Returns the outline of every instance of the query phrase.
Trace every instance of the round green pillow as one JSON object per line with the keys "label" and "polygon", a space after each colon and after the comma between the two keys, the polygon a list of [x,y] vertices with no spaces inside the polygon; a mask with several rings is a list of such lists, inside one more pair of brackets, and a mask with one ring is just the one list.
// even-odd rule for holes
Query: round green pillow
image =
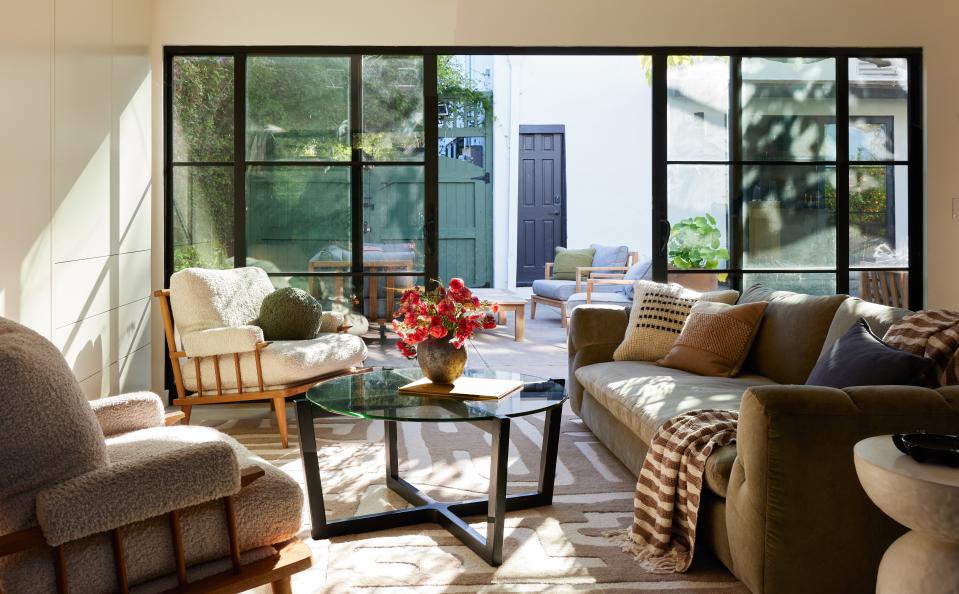
{"label": "round green pillow", "polygon": [[262,302],[259,315],[253,323],[263,329],[265,340],[302,340],[315,338],[321,326],[322,314],[322,306],[317,300],[304,290],[292,287],[278,289],[266,296]]}

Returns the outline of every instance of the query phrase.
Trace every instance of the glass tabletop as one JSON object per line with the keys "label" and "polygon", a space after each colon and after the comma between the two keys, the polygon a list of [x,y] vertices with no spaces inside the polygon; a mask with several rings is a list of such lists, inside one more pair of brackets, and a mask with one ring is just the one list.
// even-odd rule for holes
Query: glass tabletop
{"label": "glass tabletop", "polygon": [[435,398],[399,393],[397,388],[423,377],[422,371],[417,368],[383,368],[364,373],[340,377],[323,383],[307,392],[306,397],[311,403],[331,413],[361,418],[406,421],[433,422],[482,420],[500,417],[516,417],[542,412],[562,404],[567,398],[564,386],[551,380],[510,372],[486,370],[467,370],[464,376],[522,381],[525,387],[499,400],[471,400],[443,397]]}

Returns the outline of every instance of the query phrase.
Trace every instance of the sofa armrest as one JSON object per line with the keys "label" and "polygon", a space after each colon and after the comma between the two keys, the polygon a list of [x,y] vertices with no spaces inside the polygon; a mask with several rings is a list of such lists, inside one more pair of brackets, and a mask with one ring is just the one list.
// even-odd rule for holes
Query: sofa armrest
{"label": "sofa armrest", "polygon": [[871,386],[840,390],[822,387],[781,385],[749,388],[744,394],[740,410],[736,461],[732,469],[726,501],[726,524],[734,572],[754,594],[814,592],[832,593],[873,591],[880,559],[888,545],[906,530],[883,514],[868,498],[859,483],[853,461],[853,445],[866,437],[921,429],[955,433],[959,428],[959,391],[938,391],[908,386]]}
{"label": "sofa armrest", "polygon": [[90,401],[90,405],[94,412],[104,436],[108,436],[153,427],[158,427],[164,425],[164,409],[162,401],[159,396],[151,392],[136,392]]}
{"label": "sofa armrest", "polygon": [[38,493],[36,501],[38,522],[49,545],[54,546],[144,520],[180,509],[236,494],[242,488],[238,462],[231,446],[225,442],[201,443],[186,443],[180,448],[151,456],[116,463],[75,477]]}
{"label": "sofa armrest", "polygon": [[263,330],[257,326],[251,325],[216,328],[188,333],[181,337],[184,352],[189,357],[201,357],[254,351],[259,343],[264,341]]}
{"label": "sofa armrest", "polygon": [[338,332],[340,327],[344,325],[345,320],[345,316],[343,313],[330,311],[324,311],[322,314],[319,332],[326,333],[334,333]]}
{"label": "sofa armrest", "polygon": [[567,387],[574,412],[579,413],[583,390],[575,376],[575,372],[578,368],[600,362],[612,361],[613,352],[623,340],[628,322],[628,313],[625,307],[605,305],[585,305],[574,308],[569,323],[568,348],[568,376]]}

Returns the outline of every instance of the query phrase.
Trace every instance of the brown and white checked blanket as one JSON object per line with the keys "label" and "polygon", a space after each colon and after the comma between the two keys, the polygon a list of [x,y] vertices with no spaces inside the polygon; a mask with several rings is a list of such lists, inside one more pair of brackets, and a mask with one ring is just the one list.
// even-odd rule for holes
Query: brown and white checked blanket
{"label": "brown and white checked blanket", "polygon": [[626,530],[607,534],[621,544],[623,549],[636,555],[642,568],[653,573],[682,573],[688,569],[693,559],[698,515],[706,461],[714,448],[729,444],[735,440],[739,414],[735,411],[705,409],[683,413],[667,421],[658,431],[645,458],[636,487],[634,503],[635,512],[633,524]]}
{"label": "brown and white checked blanket", "polygon": [[913,354],[930,358],[935,362],[937,379],[940,385],[950,385],[959,384],[959,373],[957,373],[959,342],[959,312],[947,310],[929,310],[909,314],[891,326],[882,339],[888,345]]}

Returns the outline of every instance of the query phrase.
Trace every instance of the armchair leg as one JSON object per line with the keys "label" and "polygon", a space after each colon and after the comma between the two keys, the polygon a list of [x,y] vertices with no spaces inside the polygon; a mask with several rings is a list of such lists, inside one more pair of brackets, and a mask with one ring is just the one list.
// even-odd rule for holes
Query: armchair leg
{"label": "armchair leg", "polygon": [[188,425],[190,421],[192,405],[180,405],[180,411],[185,415],[181,421],[183,425]]}
{"label": "armchair leg", "polygon": [[272,594],[292,594],[291,578],[287,577],[280,580],[275,581],[271,583]]}
{"label": "armchair leg", "polygon": [[535,299],[532,299],[530,303],[530,318],[531,320],[535,319],[536,310],[537,302]]}
{"label": "armchair leg", "polygon": [[288,430],[286,418],[286,406],[285,399],[281,397],[272,399],[272,405],[276,418],[278,426],[281,443],[281,445],[284,449],[288,448]]}
{"label": "armchair leg", "polygon": [[567,306],[565,301],[560,307],[561,322],[564,329],[568,329],[568,325]]}

